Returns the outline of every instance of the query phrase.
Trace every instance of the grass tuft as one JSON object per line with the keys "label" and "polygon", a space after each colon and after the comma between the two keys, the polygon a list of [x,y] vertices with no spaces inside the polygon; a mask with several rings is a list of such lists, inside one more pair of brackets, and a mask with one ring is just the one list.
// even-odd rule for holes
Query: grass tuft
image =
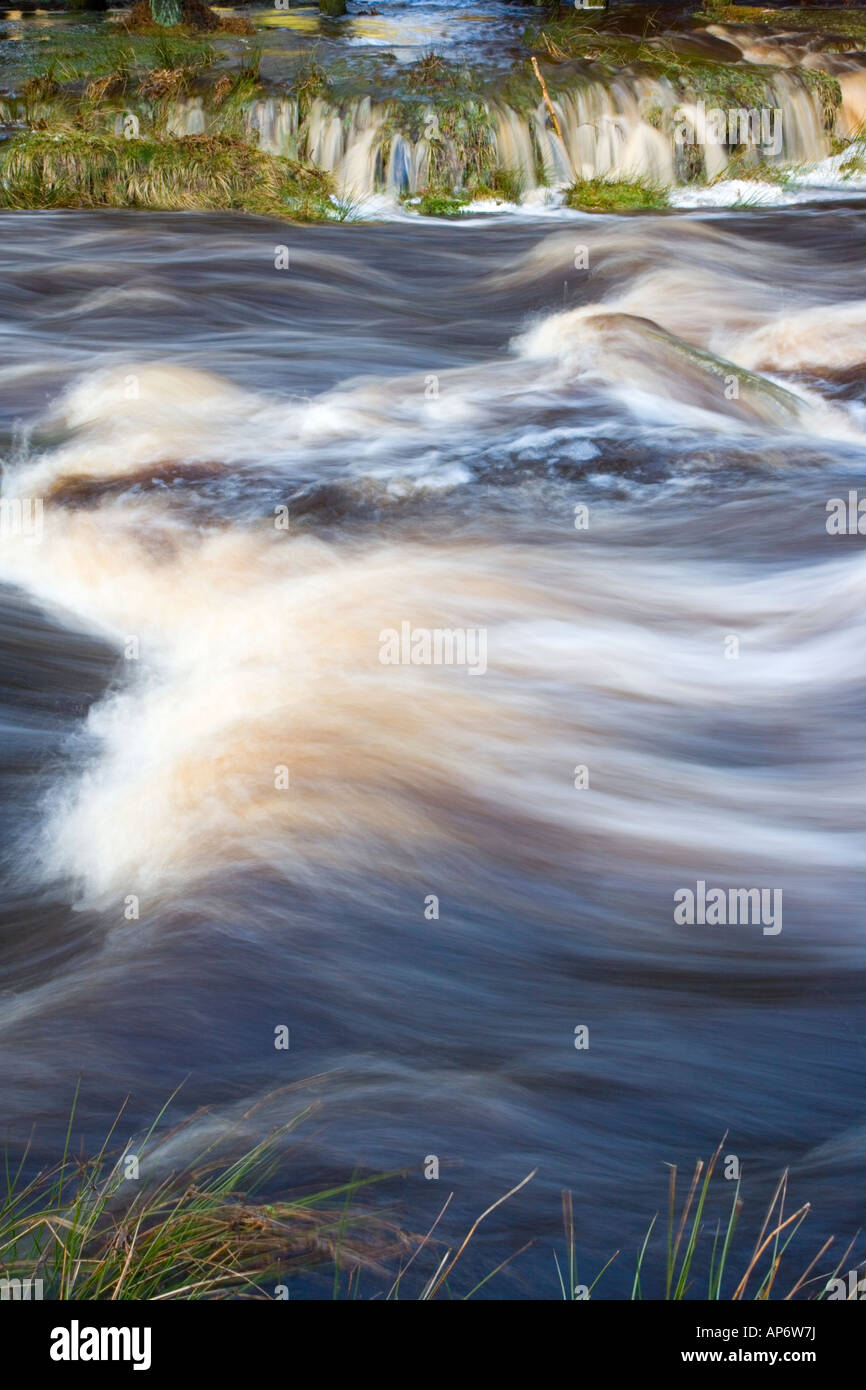
{"label": "grass tuft", "polygon": [[669,199],[665,189],[640,179],[626,180],[608,180],[601,178],[577,179],[565,193],[565,205],[571,208],[594,213],[613,213],[664,209],[669,205]]}
{"label": "grass tuft", "polygon": [[252,1196],[279,1168],[281,1142],[306,1111],[235,1160],[217,1157],[213,1144],[182,1169],[160,1177],[168,1144],[197,1117],[159,1137],[153,1136],[158,1120],[141,1142],[111,1156],[107,1150],[120,1116],[95,1159],[81,1161],[71,1156],[73,1110],[61,1163],[25,1182],[21,1177],[27,1152],[13,1171],[7,1151],[5,1196],[0,1196],[0,1266],[6,1279],[42,1279],[44,1297],[53,1300],[197,1300],[274,1297],[274,1288],[299,1268],[309,1270],[323,1264],[352,1272],[373,1267],[406,1245],[406,1238],[378,1218],[348,1211],[345,1202],[366,1184],[357,1181],[291,1201],[262,1202]]}
{"label": "grass tuft", "polygon": [[269,155],[228,136],[191,136],[166,142],[70,132],[61,134],[37,131],[15,137],[0,148],[0,208],[145,208],[163,210],[204,210],[237,209],[261,214],[308,220],[328,217],[329,179],[283,158]]}
{"label": "grass tuft", "polygon": [[434,190],[426,190],[419,195],[415,195],[406,200],[406,206],[420,215],[427,217],[451,218],[461,215],[469,204],[470,198],[468,193],[457,194]]}

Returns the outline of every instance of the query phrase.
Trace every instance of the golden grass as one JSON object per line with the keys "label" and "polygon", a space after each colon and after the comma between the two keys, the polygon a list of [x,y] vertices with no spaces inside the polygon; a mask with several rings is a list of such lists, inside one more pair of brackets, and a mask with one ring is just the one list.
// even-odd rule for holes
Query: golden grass
{"label": "golden grass", "polygon": [[0,206],[8,208],[142,208],[179,211],[233,209],[306,220],[326,216],[330,186],[326,177],[279,157],[268,155],[228,136],[195,135],[165,142],[69,132],[36,131],[15,138],[0,148]]}

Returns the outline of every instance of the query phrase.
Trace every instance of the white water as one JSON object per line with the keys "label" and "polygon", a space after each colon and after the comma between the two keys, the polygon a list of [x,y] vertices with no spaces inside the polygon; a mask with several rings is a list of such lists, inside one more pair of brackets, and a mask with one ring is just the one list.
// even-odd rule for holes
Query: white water
{"label": "white water", "polygon": [[[121,688],[92,711],[88,734],[101,751],[80,777],[57,790],[44,841],[33,853],[48,875],[75,880],[84,902],[104,906],[133,890],[159,897],[208,872],[214,856],[236,866],[263,860],[294,881],[317,873],[322,861],[363,867],[371,842],[387,844],[392,868],[444,831],[432,811],[443,788],[467,803],[522,804],[543,826],[567,825],[573,799],[542,771],[550,738],[569,743],[569,716],[549,695],[572,667],[589,690],[584,737],[598,738],[607,696],[690,705],[721,697],[712,673],[727,580],[690,566],[631,576],[621,595],[618,556],[596,554],[581,583],[593,589],[593,607],[574,612],[572,539],[537,549],[483,528],[468,541],[427,545],[419,531],[396,526],[397,506],[412,493],[428,498],[472,484],[475,467],[505,443],[518,461],[566,444],[573,459],[593,459],[599,435],[687,438],[795,451],[831,443],[860,452],[866,444],[861,408],[829,401],[793,379],[800,370],[838,370],[863,362],[866,300],[838,302],[803,288],[783,307],[766,281],[766,250],[685,221],[598,228],[589,250],[595,273],[614,280],[603,300],[531,318],[498,358],[438,372],[432,397],[418,374],[350,380],[309,399],[256,392],[195,368],[137,362],[88,370],[40,423],[53,442],[7,464],[3,495],[45,497],[44,543],[13,535],[4,542],[2,575],[121,650],[131,634],[142,648]],[[338,484],[359,505],[365,497],[396,517],[394,535],[374,543],[281,533],[269,518],[229,527],[173,507],[161,480],[179,466],[215,480],[232,512],[254,479],[271,471],[287,497],[307,478]],[[764,658],[745,667],[729,698],[759,702],[779,677],[776,627],[810,595],[820,611],[859,600],[865,571],[831,562],[792,588],[788,575],[744,586],[736,602],[742,626],[763,630]],[[492,654],[483,697],[473,681],[411,668],[398,674],[378,662],[377,635],[407,612],[421,627],[489,628]],[[657,833],[634,807],[603,796],[594,801],[594,833],[606,836],[613,858],[648,854]],[[790,690],[825,681],[849,660],[840,629],[824,634],[821,618],[799,646],[786,677]],[[486,296],[510,296],[572,255],[572,237],[549,235],[528,255],[488,277]],[[707,830],[691,818],[700,799],[693,774],[684,775],[663,834],[698,856]],[[639,591],[643,606],[668,613],[668,630],[649,634],[626,612]],[[728,852],[749,853],[752,819],[737,812],[725,831]],[[89,294],[79,312],[125,312],[130,304]],[[775,849],[797,862],[800,831],[779,831]],[[629,797],[653,776],[650,756],[629,771]],[[292,766],[293,796],[274,792],[274,768]],[[412,761],[411,786],[395,785],[393,770]],[[540,407],[555,419],[551,430],[532,424]],[[440,729],[436,744],[420,748],[427,725]],[[800,259],[791,253],[786,271],[793,288]],[[98,506],[75,506],[89,488]],[[611,625],[629,628],[611,647]]]}
{"label": "white water", "polygon": [[[596,1270],[611,1256],[611,1228],[634,1251],[664,1196],[668,1162],[687,1163],[730,1128],[754,1186],[794,1157],[816,1211],[803,1266],[831,1233],[847,1240],[861,1219],[854,1161],[862,1160],[861,1020],[866,560],[858,536],[829,537],[824,505],[862,477],[865,278],[859,209],[594,220],[580,232],[526,219],[454,231],[441,225],[291,227],[292,273],[273,269],[278,225],[232,215],[7,214],[0,392],[5,498],[40,493],[45,534],[2,536],[2,805],[10,893],[1,922],[10,989],[0,1002],[0,1055],[8,1113],[25,1140],[35,1120],[55,1158],[80,1075],[88,1146],[99,1143],[125,1096],[133,1095],[123,1137],[147,1124],[183,1078],[185,1114],[204,1103],[259,1134],[293,1113],[284,1086],[305,1077],[324,1099],[311,1174],[398,1170],[410,1229],[429,1229],[442,1199],[419,1175],[425,1154],[439,1153],[455,1195],[450,1244],[490,1201],[537,1167],[535,1209],[507,1205],[475,1279],[541,1229],[529,1275],[546,1289],[563,1188],[574,1189],[581,1244]],[[672,917],[673,890],[702,879],[784,890],[784,932],[678,927]],[[416,626],[487,631],[484,679],[450,666],[383,665],[379,634],[406,619]],[[573,1028],[588,1019],[593,1050],[575,1053]],[[273,1028],[290,1026],[293,1048],[275,1059]],[[590,271],[574,269],[575,240],[588,245]],[[625,1265],[613,1292],[628,1297],[633,1271]],[[425,895],[439,895],[440,918],[424,918]],[[289,529],[275,527],[275,505],[289,505]],[[587,504],[590,527],[575,529],[575,506]],[[741,390],[724,391],[733,363]]]}
{"label": "white water", "polygon": [[[562,138],[557,134],[543,99],[527,113],[493,100],[483,107],[489,127],[487,137],[493,165],[518,175],[529,198],[541,187],[567,185],[577,177],[644,178],[669,188],[683,179],[682,160],[676,139],[676,115],[692,111],[668,81],[625,74],[611,81],[591,80],[553,101]],[[340,195],[360,201],[381,192],[393,197],[420,192],[428,182],[435,145],[438,165],[449,169],[455,188],[464,183],[465,168],[458,143],[440,133],[433,106],[425,113],[425,133],[416,139],[399,125],[399,111],[391,103],[366,97],[341,106],[317,97],[303,114],[294,96],[272,96],[250,103],[244,117],[248,132],[264,150],[316,166],[333,175]],[[795,75],[779,70],[769,104],[781,110],[782,148],[771,162],[786,164],[821,160],[831,153],[820,97],[806,90]],[[177,104],[170,122],[174,134],[199,134],[207,130],[210,117],[199,98]],[[721,175],[731,154],[725,147],[708,144],[702,147],[707,179]],[[850,91],[845,126],[860,120],[866,110],[866,84]]]}

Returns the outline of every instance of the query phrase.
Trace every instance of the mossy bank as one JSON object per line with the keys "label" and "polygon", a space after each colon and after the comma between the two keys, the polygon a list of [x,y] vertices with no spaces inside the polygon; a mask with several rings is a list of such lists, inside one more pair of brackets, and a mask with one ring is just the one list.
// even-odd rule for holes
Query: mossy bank
{"label": "mossy bank", "polygon": [[[786,169],[844,148],[854,132],[846,125],[838,62],[854,63],[861,16],[822,10],[821,40],[805,64],[796,45],[769,62],[747,60],[718,33],[720,23],[748,33],[771,29],[770,19],[736,7],[718,7],[675,24],[645,13],[639,25],[634,7],[586,17],[566,7],[529,8],[522,44],[508,63],[468,63],[430,51],[411,63],[362,49],[324,60],[317,46],[299,44],[277,65],[251,10],[245,31],[163,29],[108,17],[17,44],[0,93],[0,201],[5,206],[229,207],[289,217],[327,219],[370,214],[369,196],[381,193],[424,215],[455,217],[475,200],[510,205],[543,189],[557,190],[568,206],[590,211],[650,211],[666,206],[673,185],[710,182],[728,168],[739,177],[783,177]],[[724,109],[784,111],[785,145],[772,153],[734,138],[717,154],[697,142],[682,147],[674,132],[679,109],[699,102]],[[814,13],[784,12],[801,19],[807,38],[817,30]]]}

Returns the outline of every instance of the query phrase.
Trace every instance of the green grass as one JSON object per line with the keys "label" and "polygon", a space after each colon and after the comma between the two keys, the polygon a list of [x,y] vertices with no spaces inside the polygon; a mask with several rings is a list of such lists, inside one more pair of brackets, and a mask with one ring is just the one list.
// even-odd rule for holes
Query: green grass
{"label": "green grass", "polygon": [[474,168],[468,168],[465,187],[459,191],[432,184],[419,194],[407,195],[403,201],[408,208],[424,216],[447,218],[459,217],[471,201],[478,199],[496,199],[511,203],[519,203],[525,192],[525,181],[520,173],[495,166],[492,162],[489,166],[479,159]]}
{"label": "green grass", "polygon": [[141,1141],[112,1154],[108,1150],[119,1116],[96,1157],[81,1160],[71,1153],[74,1106],[60,1163],[26,1181],[22,1177],[27,1151],[14,1168],[6,1154],[5,1193],[0,1198],[0,1271],[5,1278],[42,1279],[44,1297],[53,1300],[112,1300],[266,1298],[298,1267],[308,1271],[324,1264],[342,1271],[355,1271],[405,1247],[405,1238],[384,1221],[346,1207],[365,1183],[356,1181],[288,1201],[256,1201],[255,1193],[279,1170],[283,1142],[307,1110],[234,1160],[220,1156],[214,1143],[181,1168],[165,1172],[166,1151],[180,1130],[155,1135],[158,1119]]}
{"label": "green grass", "polygon": [[572,12],[546,21],[540,25],[529,25],[524,37],[525,45],[539,57],[556,64],[571,61],[596,62],[610,66],[627,66],[639,61],[651,60],[667,49],[667,43],[654,33],[655,23],[653,14],[647,15],[643,34],[621,33],[609,26],[610,14],[600,13],[596,15]]}
{"label": "green grass", "polygon": [[668,206],[668,195],[664,189],[639,179],[617,181],[600,178],[576,180],[565,193],[565,205],[571,208],[589,212],[606,213],[658,210]]}
{"label": "green grass", "polygon": [[109,74],[121,68],[138,72],[156,68],[190,67],[202,72],[212,65],[219,54],[212,43],[205,39],[165,34],[136,35],[127,33],[118,27],[116,32],[96,31],[59,31],[49,34],[45,42],[26,42],[13,46],[17,51],[10,56],[8,82],[12,82],[12,71],[22,71],[24,79],[50,70],[60,83],[78,83]]}
{"label": "green grass", "polygon": [[[366,1298],[470,1299],[536,1242],[531,1240],[484,1273],[465,1277],[464,1257],[483,1222],[533,1180],[534,1171],[486,1207],[460,1239],[447,1245],[437,1233],[450,1196],[425,1236],[410,1234],[392,1218],[358,1200],[365,1189],[395,1174],[348,1181],[306,1194],[276,1198],[263,1194],[287,1191],[285,1169],[296,1129],[313,1107],[300,1108],[288,1122],[251,1147],[240,1146],[238,1133],[229,1126],[198,1151],[191,1145],[202,1111],[172,1129],[162,1124],[172,1098],[144,1135],[111,1148],[123,1109],[96,1155],[88,1158],[73,1153],[74,1104],[59,1162],[25,1179],[29,1145],[15,1163],[6,1149],[5,1184],[0,1181],[0,1276],[11,1279],[40,1279],[47,1300],[160,1300],[269,1299],[298,1276],[336,1299],[358,1299],[363,1279]],[[760,1225],[734,1262],[734,1238],[743,1219],[742,1180],[717,1177],[724,1139],[708,1163],[699,1160],[682,1196],[675,1165],[669,1171],[666,1224],[653,1217],[629,1272],[632,1299],[767,1301],[825,1295],[828,1282],[848,1266],[854,1243],[823,1265],[834,1240],[795,1253],[794,1244],[810,1212],[808,1202],[788,1211],[788,1178],[783,1173]],[[572,1197],[563,1193],[564,1252],[554,1251],[550,1286],[534,1288],[536,1298],[589,1299],[622,1252],[617,1249],[589,1283],[582,1283]],[[171,1164],[182,1149],[193,1156]]]}
{"label": "green grass", "polygon": [[852,151],[851,155],[841,165],[839,171],[843,178],[848,179],[855,177],[863,177],[866,173],[866,155],[861,146]]}
{"label": "green grass", "polygon": [[0,208],[142,208],[164,210],[203,210],[236,209],[259,214],[306,220],[326,219],[329,214],[330,183],[324,175],[306,170],[288,160],[266,154],[227,136],[191,136],[166,142],[70,132],[36,131],[16,137],[0,147]]}
{"label": "green grass", "polygon": [[5,1184],[0,1183],[0,1278],[43,1281],[43,1297],[53,1301],[271,1299],[294,1278],[321,1271],[320,1286],[331,1288],[333,1299],[358,1299],[362,1273],[376,1278],[376,1297],[399,1300],[408,1271],[423,1254],[428,1274],[416,1266],[414,1297],[426,1302],[441,1296],[469,1299],[509,1262],[508,1258],[460,1293],[454,1287],[455,1272],[483,1220],[529,1182],[533,1173],[491,1204],[473,1223],[458,1245],[447,1247],[433,1235],[443,1212],[425,1236],[411,1236],[390,1219],[356,1204],[360,1191],[397,1174],[358,1178],[286,1200],[264,1200],[262,1189],[286,1188],[282,1172],[289,1138],[314,1107],[301,1108],[291,1120],[233,1159],[239,1136],[229,1127],[180,1166],[169,1166],[183,1138],[207,1112],[198,1112],[180,1125],[157,1133],[174,1095],[144,1135],[120,1148],[109,1149],[124,1112],[122,1108],[95,1157],[75,1157],[72,1144],[77,1092],[59,1162],[29,1178],[22,1177],[31,1155],[29,1144],[15,1163],[5,1149]]}
{"label": "green grass", "polygon": [[432,191],[426,191],[419,195],[415,195],[407,200],[406,205],[422,216],[448,218],[461,215],[470,201],[468,193],[461,196],[446,192]]}
{"label": "green grass", "polygon": [[435,52],[429,52],[420,59],[406,65],[401,75],[401,86],[408,92],[431,96],[447,94],[458,95],[472,94],[476,84],[475,80],[479,71],[464,64],[457,64]]}
{"label": "green grass", "polygon": [[742,180],[773,184],[785,188],[796,183],[798,169],[802,166],[774,164],[764,159],[756,159],[752,151],[741,153],[734,153],[712,183],[718,183],[730,180]]}
{"label": "green grass", "polygon": [[521,172],[499,167],[492,170],[488,179],[473,182],[470,189],[472,199],[494,199],[513,204],[519,204],[526,192],[526,181]]}

